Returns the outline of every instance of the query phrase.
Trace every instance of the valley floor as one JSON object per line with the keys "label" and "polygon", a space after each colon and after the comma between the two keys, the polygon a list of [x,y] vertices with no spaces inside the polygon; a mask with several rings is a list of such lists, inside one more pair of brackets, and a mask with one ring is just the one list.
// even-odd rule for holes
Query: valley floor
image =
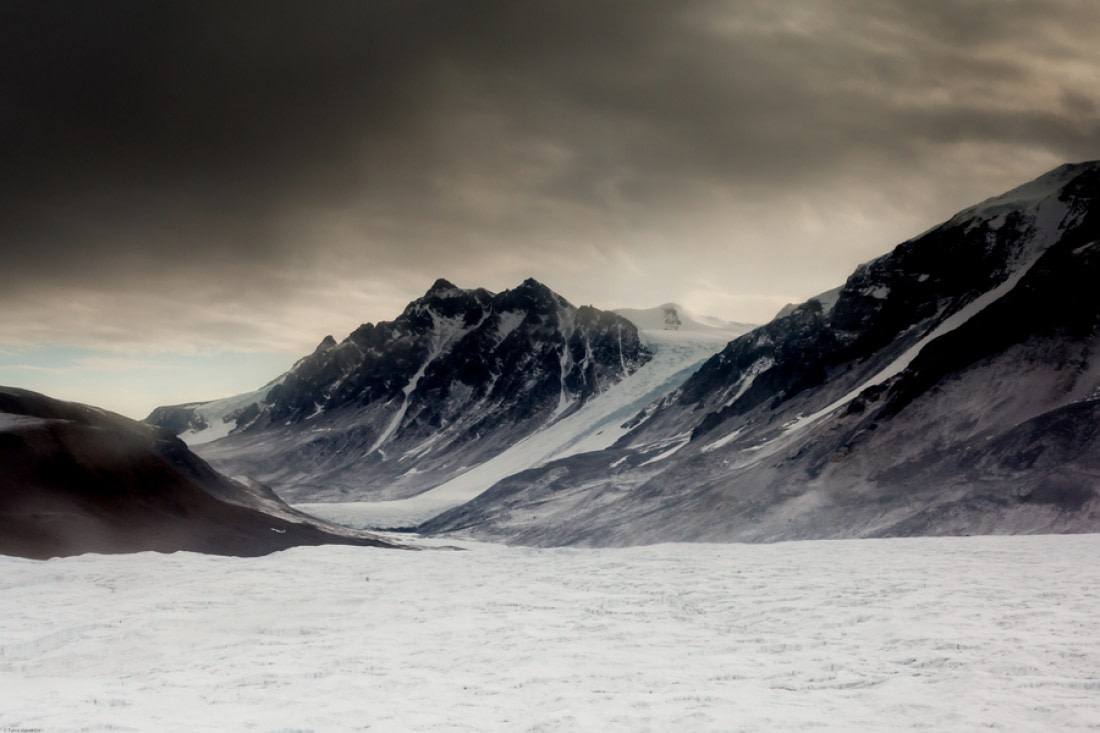
{"label": "valley floor", "polygon": [[1100,727],[1100,535],[944,538],[783,543],[772,545],[673,545],[607,550],[541,550],[463,543],[468,551],[389,551],[343,547],[301,548],[252,559],[175,555],[86,556],[42,562],[0,557],[0,730],[514,731],[947,730],[1080,730]]}

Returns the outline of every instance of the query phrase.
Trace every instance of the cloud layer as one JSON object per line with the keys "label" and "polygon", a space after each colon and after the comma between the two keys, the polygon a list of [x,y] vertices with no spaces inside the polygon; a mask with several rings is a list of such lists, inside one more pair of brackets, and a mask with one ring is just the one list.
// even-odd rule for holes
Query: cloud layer
{"label": "cloud layer", "polygon": [[982,197],[998,193],[1063,161],[1100,157],[1100,5],[1072,0],[925,2],[899,0],[510,2],[429,0],[301,3],[125,2],[14,2],[0,6],[0,68],[4,68],[0,180],[0,342],[132,347],[305,349],[330,330],[340,336],[360,321],[389,318],[440,275],[469,287],[505,288],[532,274],[578,302],[643,306],[674,299],[731,318],[760,321],[785,302],[831,287],[859,263]]}

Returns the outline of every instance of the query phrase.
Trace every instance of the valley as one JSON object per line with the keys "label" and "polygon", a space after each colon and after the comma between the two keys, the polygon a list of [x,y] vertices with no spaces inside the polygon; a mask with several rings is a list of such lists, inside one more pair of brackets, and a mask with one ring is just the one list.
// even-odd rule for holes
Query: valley
{"label": "valley", "polygon": [[404,528],[428,534],[531,545],[623,546],[664,542],[744,542],[898,536],[1083,532],[1100,527],[1100,447],[1094,438],[1100,379],[1100,310],[1093,292],[1098,270],[1100,163],[1068,164],[976,205],[857,268],[841,286],[784,310],[759,328],[696,315],[673,303],[613,313],[574,305],[534,279],[502,293],[464,289],[441,280],[394,321],[364,325],[340,344],[330,336],[291,370],[257,392],[196,406],[160,407],[147,419],[182,434],[219,471],[268,484],[284,499],[308,511],[370,529]]}

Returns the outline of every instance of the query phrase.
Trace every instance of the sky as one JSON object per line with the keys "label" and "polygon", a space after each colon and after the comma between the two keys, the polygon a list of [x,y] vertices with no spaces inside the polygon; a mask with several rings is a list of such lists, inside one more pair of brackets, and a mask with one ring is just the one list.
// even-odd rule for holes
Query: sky
{"label": "sky", "polygon": [[728,320],[764,323],[780,308],[841,284],[853,268],[969,206],[1066,162],[1100,158],[1100,3],[1089,0],[528,0],[401,0],[286,2],[4,0],[0,10],[0,381],[142,417],[155,405],[215,398],[259,388],[330,334],[341,340],[360,323],[391,319],[438,278],[499,292],[534,276],[577,305],[648,307],[669,301]]}

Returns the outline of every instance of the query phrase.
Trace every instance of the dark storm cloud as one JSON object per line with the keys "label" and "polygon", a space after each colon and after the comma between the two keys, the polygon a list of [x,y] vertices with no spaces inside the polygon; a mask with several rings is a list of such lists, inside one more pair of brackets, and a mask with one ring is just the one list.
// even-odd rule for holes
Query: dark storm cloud
{"label": "dark storm cloud", "polygon": [[[300,287],[287,273],[327,269],[337,278],[360,266],[374,273],[421,271],[423,282],[470,258],[599,256],[628,229],[660,231],[666,219],[707,219],[707,201],[764,202],[828,184],[853,195],[906,175],[936,189],[933,171],[1002,145],[1044,160],[1096,157],[1100,125],[1096,100],[1100,14],[1093,3],[1070,0],[935,2],[828,0],[795,2],[422,0],[358,2],[12,2],[0,4],[0,135],[1,295],[10,314],[30,290],[41,300],[48,288],[127,289],[171,296],[185,312],[197,273],[206,276],[201,298],[239,297],[245,309]],[[988,164],[990,194],[1020,166]]]}

